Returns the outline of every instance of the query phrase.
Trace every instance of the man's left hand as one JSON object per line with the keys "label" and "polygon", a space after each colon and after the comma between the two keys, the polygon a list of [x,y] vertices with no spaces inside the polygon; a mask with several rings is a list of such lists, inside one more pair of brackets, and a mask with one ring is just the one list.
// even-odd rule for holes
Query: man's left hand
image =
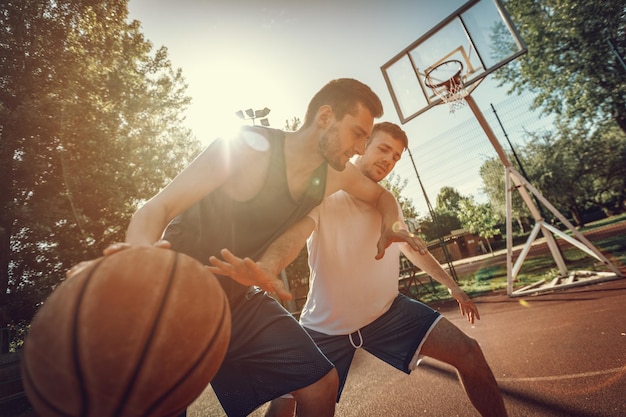
{"label": "man's left hand", "polygon": [[427,254],[427,249],[426,245],[422,239],[416,235],[410,232],[403,226],[396,222],[391,228],[383,228],[380,238],[377,245],[377,252],[376,259],[380,259],[384,256],[385,250],[392,242],[406,242],[416,251],[422,255]]}
{"label": "man's left hand", "polygon": [[469,296],[459,289],[458,291],[451,291],[451,294],[455,299],[459,305],[460,311],[462,315],[467,317],[468,321],[473,324],[476,319],[480,320],[480,315],[476,306]]}

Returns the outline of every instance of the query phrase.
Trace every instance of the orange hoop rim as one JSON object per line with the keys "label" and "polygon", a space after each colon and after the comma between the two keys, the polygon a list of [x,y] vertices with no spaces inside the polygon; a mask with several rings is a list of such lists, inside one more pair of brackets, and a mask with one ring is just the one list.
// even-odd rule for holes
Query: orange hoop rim
{"label": "orange hoop rim", "polygon": [[[461,79],[460,75],[463,69],[463,65],[461,61],[454,59],[452,60],[444,61],[434,67],[430,68],[425,74],[424,84],[428,87],[432,89],[439,88],[445,86],[446,88],[449,87],[452,81],[457,80],[456,84],[460,84]],[[441,67],[450,63],[454,63],[458,64],[459,68],[455,74],[452,77],[437,84],[431,83],[431,73]]]}

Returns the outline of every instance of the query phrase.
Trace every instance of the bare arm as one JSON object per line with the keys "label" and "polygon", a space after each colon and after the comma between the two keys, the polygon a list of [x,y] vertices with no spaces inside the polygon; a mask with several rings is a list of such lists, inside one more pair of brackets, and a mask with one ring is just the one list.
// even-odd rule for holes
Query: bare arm
{"label": "bare arm", "polygon": [[[259,169],[267,158],[263,158],[266,149],[258,144],[264,140],[262,135],[249,131],[242,131],[239,137],[232,140],[224,139],[219,139],[206,149],[186,168],[162,190],[134,213],[128,227],[125,243],[115,243],[104,249],[103,254],[110,255],[133,245],[154,245],[165,248],[170,247],[169,242],[160,240],[162,233],[170,221],[200,199],[219,187],[224,186],[235,188],[229,185],[229,181],[238,175],[256,177],[247,173],[251,170]],[[72,267],[66,274],[70,276],[83,267],[86,261]]]}
{"label": "bare arm", "polygon": [[311,217],[306,216],[291,227],[271,244],[266,251],[260,258],[258,263],[263,265],[267,270],[275,275],[294,261],[302,249],[305,247],[307,238],[311,235],[315,227],[315,222]]}
{"label": "bare arm", "polygon": [[431,253],[427,251],[423,254],[418,253],[406,244],[401,244],[400,249],[412,263],[441,284],[447,287],[452,297],[458,302],[460,309],[462,315],[466,316],[471,323],[474,323],[475,319],[481,319],[477,308],[471,299],[463,291],[453,279],[441,266]]}
{"label": "bare arm", "polygon": [[398,205],[393,194],[377,183],[366,177],[353,164],[348,163],[345,170],[340,172],[329,169],[329,178],[326,196],[341,188],[355,197],[376,207],[382,215],[381,236],[377,244],[377,252],[376,259],[381,259],[387,247],[393,242],[405,242],[417,251],[425,250],[423,242],[408,231],[402,220],[401,214],[398,209]]}
{"label": "bare arm", "polygon": [[214,143],[200,154],[195,160],[163,189],[134,213],[129,224],[126,237],[126,244],[152,244],[158,240],[169,222],[176,216],[209,193],[224,183],[230,175],[231,166],[228,162],[227,155],[228,142],[219,141]]}
{"label": "bare arm", "polygon": [[145,204],[133,215],[127,231],[126,242],[130,244],[151,244],[158,240],[169,222],[176,216],[213,191],[221,187],[234,197],[243,200],[249,198],[257,192],[255,188],[264,177],[264,173],[269,160],[269,148],[267,140],[261,133],[252,129],[242,129],[236,137],[216,140],[162,190]]}
{"label": "bare arm", "polygon": [[314,229],[315,223],[311,217],[307,216],[291,227],[269,245],[267,249],[257,262],[247,257],[242,259],[236,256],[226,249],[220,251],[224,261],[213,256],[208,260],[213,266],[208,267],[212,273],[228,276],[245,285],[257,285],[267,291],[276,293],[282,300],[288,300],[292,298],[291,294],[285,289],[281,280],[277,278],[278,273],[296,259],[299,253],[305,245],[306,240]]}

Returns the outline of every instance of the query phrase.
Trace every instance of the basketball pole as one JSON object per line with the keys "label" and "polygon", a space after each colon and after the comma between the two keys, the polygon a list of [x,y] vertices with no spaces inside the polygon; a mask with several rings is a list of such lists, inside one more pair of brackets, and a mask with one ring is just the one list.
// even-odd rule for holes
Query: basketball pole
{"label": "basketball pole", "polygon": [[408,152],[419,184],[425,199],[426,204],[432,219],[435,226],[442,250],[444,254],[448,268],[455,282],[458,282],[458,277],[452,261],[445,240],[443,235],[442,237],[441,229],[439,224],[438,217],[433,209],[423,184],[420,176],[417,170],[416,166],[411,150],[407,147]]}
{"label": "basketball pole", "polygon": [[[507,252],[506,258],[507,270],[507,292],[509,296],[519,296],[534,292],[538,292],[545,289],[543,280],[513,292],[513,284],[533,243],[541,230],[559,272],[559,277],[555,278],[549,285],[551,289],[575,286],[622,277],[621,272],[551,204],[523,177],[515,170],[488,123],[483,114],[469,93],[464,98],[489,140],[505,168],[506,197],[506,218]],[[561,252],[555,238],[555,234],[579,249],[600,261],[610,269],[613,273],[606,273],[586,272],[585,275],[593,275],[594,278],[583,280],[576,280],[576,273],[569,274]],[[511,192],[517,189],[536,222],[518,258],[513,266],[512,217]],[[578,240],[573,238],[545,222],[538,208],[531,198],[529,191],[553,214],[563,223]],[[561,277],[568,277],[567,281],[563,283],[559,282]]]}
{"label": "basketball pole", "polygon": [[[468,104],[504,166],[505,184],[507,262],[507,290],[510,297],[558,289],[611,279],[624,278],[623,274],[531,185],[513,167],[485,118],[471,96],[476,86],[490,74],[528,52],[524,42],[500,0],[486,1],[471,0],[440,22],[382,66],[382,72],[401,120],[404,124],[435,106],[445,102],[453,113],[456,105]],[[540,231],[545,238],[546,245],[557,266],[556,276],[548,283],[540,279],[537,283],[513,290],[513,285],[524,261]],[[533,229],[513,265],[512,201],[511,194],[516,188],[535,221]],[[579,271],[569,272],[557,241],[557,236],[560,243],[567,242],[599,261],[594,267],[604,264],[611,272]],[[568,229],[564,232],[545,221],[543,213],[548,217],[546,208]],[[437,44],[446,49],[437,54]],[[494,49],[496,42],[507,47]],[[481,28],[471,23],[481,21]],[[497,57],[492,56],[494,50],[499,52]],[[462,75],[464,67],[468,73]],[[486,56],[494,59],[485,60]]]}

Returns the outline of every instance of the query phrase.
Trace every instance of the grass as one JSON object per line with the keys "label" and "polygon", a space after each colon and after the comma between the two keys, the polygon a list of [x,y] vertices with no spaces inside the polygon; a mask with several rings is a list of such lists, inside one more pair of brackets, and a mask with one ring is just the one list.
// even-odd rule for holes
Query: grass
{"label": "grass", "polygon": [[[507,286],[507,270],[506,263],[502,261],[502,256],[490,258],[486,258],[478,270],[470,273],[457,275],[457,281],[460,287],[471,297],[483,295],[494,291],[505,290]],[[550,280],[558,275],[558,270],[550,253],[526,258],[521,267],[517,277],[516,287],[532,284],[542,279]],[[592,242],[611,262],[619,268],[626,265],[626,236],[618,233],[611,236],[604,236],[600,239]],[[580,250],[568,244],[561,250],[567,267],[570,271],[579,270],[585,270],[608,271],[608,268],[598,261]],[[431,279],[431,284],[413,290],[413,295],[424,303],[431,303],[451,299],[446,287]],[[622,225],[626,220],[626,213],[605,219],[586,225],[580,232],[588,232],[612,225]]]}

